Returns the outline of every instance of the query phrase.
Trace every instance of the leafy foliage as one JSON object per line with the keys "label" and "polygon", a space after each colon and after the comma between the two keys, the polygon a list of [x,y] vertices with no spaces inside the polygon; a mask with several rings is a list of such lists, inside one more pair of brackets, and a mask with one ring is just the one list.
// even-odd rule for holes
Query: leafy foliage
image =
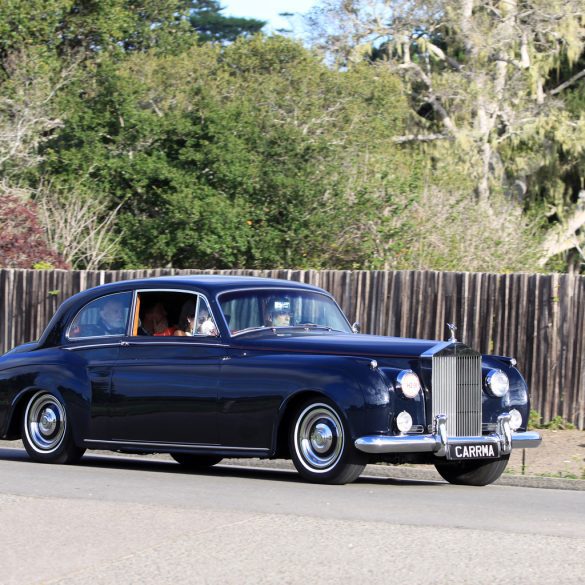
{"label": "leafy foliage", "polygon": [[[420,179],[410,169],[411,160],[389,140],[388,134],[401,125],[405,107],[396,77],[369,65],[347,73],[332,72],[298,44],[282,38],[256,37],[221,49],[210,45],[192,47],[180,56],[141,55],[127,59],[122,66],[102,67],[93,86],[67,97],[68,124],[44,150],[45,172],[71,182],[86,174],[114,206],[122,204],[119,221],[122,232],[120,266],[162,265],[212,267],[251,266],[372,266],[384,259],[376,257],[377,240],[396,228],[379,210],[403,209],[413,196],[405,187],[420,189]],[[386,170],[388,155],[394,158],[404,175]],[[381,245],[380,254],[388,253]]]}
{"label": "leafy foliage", "polygon": [[258,19],[254,19],[238,17],[227,17],[220,13],[224,10],[217,0],[196,0],[193,4],[189,18],[191,24],[197,32],[201,40],[205,42],[233,42],[239,37],[252,35],[261,31],[266,22]]}
{"label": "leafy foliage", "polygon": [[193,3],[188,0],[8,0],[0,3],[0,60],[26,46],[45,47],[49,53],[53,52],[66,59],[73,53],[103,56],[143,50],[154,47],[169,51],[191,36],[191,30],[186,19]]}
{"label": "leafy foliage", "polygon": [[539,429],[562,430],[575,430],[575,425],[569,422],[559,415],[555,416],[548,423],[542,423],[542,417],[538,411],[531,409],[528,424],[528,429]]}

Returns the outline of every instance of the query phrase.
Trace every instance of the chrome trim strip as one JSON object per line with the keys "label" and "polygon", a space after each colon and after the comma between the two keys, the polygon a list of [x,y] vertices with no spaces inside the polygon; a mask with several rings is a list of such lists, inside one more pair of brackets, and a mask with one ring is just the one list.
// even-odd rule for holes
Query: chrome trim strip
{"label": "chrome trim strip", "polygon": [[[176,340],[164,341],[142,341],[138,342],[125,339],[121,341],[117,341],[113,343],[91,344],[86,345],[66,346],[62,346],[61,349],[69,351],[75,351],[75,350],[123,346],[125,347],[132,346],[136,347],[144,345],[157,345],[161,346],[170,345],[184,345],[196,347],[229,348],[231,345],[220,343],[207,343],[193,342],[190,338],[183,341]],[[136,337],[132,337],[133,340],[137,339]],[[169,339],[168,337],[161,339]],[[203,337],[210,337],[208,336],[200,336]]]}
{"label": "chrome trim strip", "polygon": [[107,343],[83,345],[69,346],[61,346],[61,349],[68,351],[72,351],[86,349],[100,348],[113,347],[119,347],[121,344],[120,340],[112,343]]}
{"label": "chrome trim strip", "polygon": [[447,445],[468,444],[500,444],[502,454],[509,454],[512,448],[536,448],[541,444],[542,438],[538,433],[530,431],[526,432],[511,432],[505,429],[507,412],[499,417],[502,433],[493,433],[489,435],[471,436],[447,437],[445,431],[446,417],[439,415],[435,423],[435,433],[425,435],[404,435],[390,436],[380,435],[359,437],[354,443],[355,447],[360,451],[371,454],[392,453],[409,453],[430,452],[439,457],[445,457]]}
{"label": "chrome trim strip", "polygon": [[[215,343],[195,342],[191,341],[192,337],[190,335],[189,339],[181,338],[186,340],[182,341],[173,339],[168,341],[135,341],[139,337],[133,337],[129,339],[125,339],[124,342],[127,346],[132,346],[136,347],[144,345],[157,345],[161,346],[172,345],[188,345],[196,347],[218,347],[229,348],[230,345],[222,343]],[[194,336],[197,338],[208,338],[211,336]],[[143,336],[139,339],[148,339],[151,337]],[[168,337],[161,337],[158,339],[171,339]]]}
{"label": "chrome trim strip", "polygon": [[185,444],[157,442],[124,441],[106,440],[98,440],[84,439],[85,443],[107,444],[116,445],[127,445],[133,447],[154,447],[177,448],[186,448],[209,449],[237,451],[246,451],[269,452],[269,449],[265,448],[239,447],[234,447],[224,446],[217,444],[203,444],[189,443]]}

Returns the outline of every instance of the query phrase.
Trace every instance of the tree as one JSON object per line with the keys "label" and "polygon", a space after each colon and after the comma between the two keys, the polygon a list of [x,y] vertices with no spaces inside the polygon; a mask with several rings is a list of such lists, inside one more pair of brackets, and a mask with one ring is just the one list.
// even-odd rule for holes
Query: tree
{"label": "tree", "polygon": [[39,221],[45,228],[45,237],[51,249],[57,250],[65,263],[78,269],[95,270],[110,263],[116,256],[120,236],[111,231],[116,221],[120,206],[110,210],[106,199],[96,199],[93,193],[84,189],[83,183],[79,181],[74,191],[70,185],[66,190],[42,184],[36,192],[34,200]]}
{"label": "tree", "polygon": [[[561,83],[550,85],[554,72],[564,63],[572,68],[581,54],[585,38],[585,9],[581,0],[491,0],[479,2],[472,0],[399,1],[367,0],[327,0],[309,15],[308,21],[316,39],[335,61],[346,66],[366,56],[383,60],[389,68],[401,75],[413,108],[413,123],[409,133],[396,139],[403,143],[420,143],[432,155],[456,165],[473,178],[474,189],[480,201],[489,200],[493,192],[501,192],[526,200],[528,184],[540,169],[533,164],[536,159],[547,160],[546,149],[562,135],[564,144],[583,143],[583,120],[580,116],[571,117],[563,107],[562,94],[585,76],[583,70],[575,71]],[[532,169],[521,157],[531,150]]]}
{"label": "tree", "polygon": [[[298,44],[285,39],[254,37],[222,48],[208,44],[192,48],[179,56],[139,55],[101,72],[81,94],[71,95],[66,109],[70,112],[68,123],[44,149],[44,173],[73,185],[78,176],[88,176],[100,197],[108,197],[112,209],[122,203],[118,226],[123,230],[119,266],[170,265],[181,267],[288,266],[382,266],[390,251],[388,234],[395,229],[391,211],[407,208],[419,186],[412,156],[401,155],[389,136],[401,131],[406,110],[396,76],[369,64],[348,73],[332,72]],[[390,172],[380,164],[394,152],[395,170]]]}
{"label": "tree", "polygon": [[195,0],[192,4],[191,12],[189,18],[190,23],[197,32],[201,40],[205,42],[210,42],[214,41],[223,43],[235,41],[238,37],[245,36],[249,36],[260,32],[267,22],[261,20],[248,18],[236,17],[228,17],[221,14],[224,9],[217,0]]}
{"label": "tree", "polygon": [[195,36],[187,20],[192,4],[191,0],[101,0],[97,1],[77,0],[14,0],[0,3],[0,64],[7,55],[26,47],[44,47],[66,59],[72,54],[82,55],[86,57],[115,53],[122,54],[156,47],[167,51],[178,50],[184,47],[184,41],[193,42]]}
{"label": "tree", "polygon": [[39,149],[43,143],[50,139],[59,128],[63,126],[63,114],[57,106],[57,96],[76,76],[77,61],[73,61],[62,67],[48,56],[44,49],[34,47],[5,56],[4,63],[4,79],[0,79],[0,181],[5,192],[30,187],[26,182],[26,173],[39,164],[42,159]]}

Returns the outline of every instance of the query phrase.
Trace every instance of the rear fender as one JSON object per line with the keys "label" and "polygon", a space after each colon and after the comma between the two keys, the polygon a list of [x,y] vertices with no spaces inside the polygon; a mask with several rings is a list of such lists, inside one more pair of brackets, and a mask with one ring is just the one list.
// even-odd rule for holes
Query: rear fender
{"label": "rear fender", "polygon": [[82,446],[84,437],[89,427],[90,415],[90,394],[89,385],[83,383],[85,372],[73,372],[56,364],[38,367],[35,372],[14,372],[10,381],[13,388],[18,388],[12,397],[9,403],[2,436],[8,439],[15,439],[20,438],[21,420],[28,402],[35,393],[41,391],[49,392],[60,400],[65,406],[74,442],[77,446]]}

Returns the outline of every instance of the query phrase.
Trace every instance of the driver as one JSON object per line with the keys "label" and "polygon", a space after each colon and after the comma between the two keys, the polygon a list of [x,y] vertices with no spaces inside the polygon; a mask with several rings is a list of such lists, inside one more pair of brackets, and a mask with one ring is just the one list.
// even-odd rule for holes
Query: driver
{"label": "driver", "polygon": [[115,299],[107,299],[99,311],[99,320],[96,326],[100,327],[102,334],[109,335],[114,335],[123,334],[125,331],[125,319],[124,308],[121,302]]}
{"label": "driver", "polygon": [[282,327],[290,326],[292,317],[290,300],[286,298],[272,298],[267,305],[267,319],[266,317],[267,326]]}

